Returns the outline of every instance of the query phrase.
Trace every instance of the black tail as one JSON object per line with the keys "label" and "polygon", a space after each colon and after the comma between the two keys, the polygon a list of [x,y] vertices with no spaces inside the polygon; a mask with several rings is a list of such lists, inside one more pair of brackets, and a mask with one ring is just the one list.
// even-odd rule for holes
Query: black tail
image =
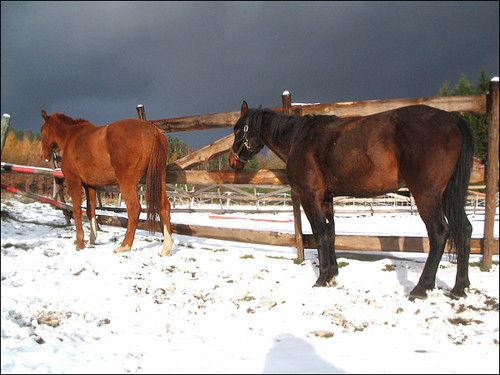
{"label": "black tail", "polygon": [[154,232],[154,225],[156,218],[160,211],[162,199],[162,191],[166,188],[165,184],[166,176],[166,165],[168,150],[166,138],[161,133],[155,134],[155,142],[150,154],[149,165],[147,170],[146,185],[147,222],[146,223],[147,228],[150,232]]}
{"label": "black tail", "polygon": [[449,235],[450,247],[458,256],[465,255],[468,257],[470,250],[471,225],[465,213],[465,208],[469,182],[473,163],[474,147],[474,138],[469,124],[461,117],[457,116],[457,123],[462,135],[462,146],[457,165],[452,177],[449,182],[445,192],[444,207],[449,226]]}

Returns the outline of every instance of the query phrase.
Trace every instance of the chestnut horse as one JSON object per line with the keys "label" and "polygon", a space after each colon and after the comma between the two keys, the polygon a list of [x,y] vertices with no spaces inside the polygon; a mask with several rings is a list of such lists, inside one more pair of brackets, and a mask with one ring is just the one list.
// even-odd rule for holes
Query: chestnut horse
{"label": "chestnut horse", "polygon": [[293,192],[299,197],[304,211],[311,225],[318,252],[319,264],[319,276],[314,286],[335,286],[338,269],[335,253],[335,233],[332,196],[372,197],[395,191],[404,186],[413,194],[421,217],[427,228],[430,246],[430,252],[418,283],[409,295],[410,299],[427,297],[426,291],[434,288],[437,269],[448,238],[452,249],[456,252],[458,265],[455,285],[450,296],[456,298],[465,296],[464,289],[469,286],[468,265],[472,228],[464,209],[474,153],[473,137],[470,127],[463,119],[451,113],[423,105],[409,106],[362,117],[340,118],[336,116],[291,116],[264,109],[248,109],[247,103],[243,102],[240,118],[234,126],[235,139],[231,149],[230,162],[232,168],[239,169],[266,145],[286,163],[286,173]]}
{"label": "chestnut horse", "polygon": [[81,217],[82,185],[85,190],[87,198],[87,216],[91,223],[90,243],[94,245],[97,233],[97,223],[95,214],[96,200],[96,187],[115,185],[119,185],[127,208],[128,222],[126,234],[123,243],[113,252],[118,253],[131,249],[141,210],[137,189],[140,180],[145,174],[146,180],[147,228],[153,230],[155,218],[159,215],[163,225],[164,241],[160,256],[169,256],[172,245],[170,218],[170,205],[166,193],[166,165],[168,150],[167,138],[151,123],[133,119],[121,120],[102,127],[98,127],[83,119],[74,119],[62,113],[53,113],[49,116],[43,109],[42,116],[45,122],[41,128],[42,140],[41,158],[47,162],[56,150],[61,149],[63,153],[61,167],[73,205],[73,215],[76,227],[77,251],[85,248]]}

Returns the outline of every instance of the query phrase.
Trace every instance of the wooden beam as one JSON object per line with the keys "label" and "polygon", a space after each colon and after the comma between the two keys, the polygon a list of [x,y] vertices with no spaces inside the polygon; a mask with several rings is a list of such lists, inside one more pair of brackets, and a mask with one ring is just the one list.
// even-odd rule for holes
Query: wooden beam
{"label": "wooden beam", "polygon": [[[285,246],[296,247],[295,234],[268,231],[241,229],[212,227],[172,223],[172,231],[177,234],[198,237],[230,241],[278,246]],[[429,252],[428,237],[410,237],[347,235],[336,235],[336,249],[341,250],[366,251],[388,251],[411,252]],[[98,218],[98,223],[102,225],[118,226],[126,228],[128,222],[127,218],[101,215]],[[315,249],[316,247],[312,234],[303,234],[304,248]],[[472,239],[471,244],[471,253],[476,254],[481,254],[481,239]],[[493,254],[499,254],[499,243],[497,238],[493,245]],[[145,220],[139,220],[138,229],[147,230]],[[156,223],[155,232],[163,233],[159,223]],[[88,220],[84,215],[83,220]]]}
{"label": "wooden beam", "polygon": [[[295,238],[293,234],[267,231],[260,231],[229,228],[223,228],[171,223],[173,233],[190,236],[231,241],[260,244],[266,244],[276,246],[295,246]],[[98,218],[98,224],[122,227],[126,228],[128,220],[122,217],[106,216],[100,215]],[[140,219],[138,225],[137,229],[147,230],[145,220]],[[163,231],[158,222],[154,231],[162,234]]]}
{"label": "wooden beam", "polygon": [[192,116],[150,121],[160,129],[165,132],[190,131],[207,129],[220,128],[233,127],[239,118],[240,116],[240,111],[229,112],[212,114]]}
{"label": "wooden beam", "polygon": [[474,183],[485,182],[485,170],[484,165],[478,164],[474,164],[471,174],[469,183],[471,184]]}
{"label": "wooden beam", "polygon": [[[363,116],[405,106],[417,104],[425,104],[448,111],[487,113],[486,95],[473,95],[469,96],[459,96],[406,99],[373,100],[369,101],[332,103],[328,104],[306,105],[291,105],[291,113],[299,115],[313,114],[334,115],[341,117],[359,116]],[[191,116],[150,121],[156,126],[165,132],[192,131],[197,130],[232,127],[236,123],[240,116],[240,110],[236,111],[202,115]],[[268,109],[283,113],[282,107],[272,107]]]}
{"label": "wooden beam", "polygon": [[[428,237],[410,237],[388,236],[343,235],[336,235],[335,247],[339,250],[366,251],[411,252],[415,252],[419,253],[423,252],[428,253],[429,249]],[[471,241],[471,254],[482,254],[482,239],[473,238]],[[312,234],[304,234],[304,247],[311,249],[317,248]],[[499,254],[499,242],[496,238],[493,243],[493,254]],[[445,252],[449,253],[448,247]]]}
{"label": "wooden beam", "polygon": [[[486,95],[473,95],[471,96],[436,97],[428,98],[404,99],[376,100],[357,102],[348,102],[328,104],[320,104],[300,107],[300,115],[312,114],[335,115],[341,117],[345,117],[364,116],[410,105],[423,104],[448,111],[486,113],[487,109]],[[294,105],[293,109],[297,108]]]}
{"label": "wooden beam", "polygon": [[0,149],[0,154],[1,152],[2,154],[5,143],[10,127],[11,116],[8,114],[3,114],[1,120],[1,139],[0,144],[1,148]]}
{"label": "wooden beam", "polygon": [[146,121],[146,118],[144,106],[141,104],[140,104],[136,106],[136,108],[138,115],[139,120],[144,121]]}
{"label": "wooden beam", "polygon": [[[301,210],[300,199],[292,190],[291,195],[293,208],[294,222],[294,226],[295,240],[297,251],[297,259],[302,262],[305,258],[303,236],[302,229],[301,214]],[[291,96],[288,90],[282,93],[282,103],[283,113],[287,115],[291,115],[292,113]]]}
{"label": "wooden beam", "polygon": [[215,184],[219,185],[224,184],[260,184],[283,185],[288,183],[285,170],[264,170],[248,171],[199,171],[183,170],[179,171],[175,170],[167,170],[167,183],[179,183],[201,185],[208,185]]}
{"label": "wooden beam", "polygon": [[234,134],[231,134],[203,148],[175,161],[166,166],[168,170],[177,170],[193,168],[214,158],[228,152],[233,143],[234,139]]}
{"label": "wooden beam", "polygon": [[484,241],[483,258],[482,262],[484,267],[488,269],[492,266],[492,258],[494,235],[494,225],[496,210],[496,198],[498,182],[499,168],[499,82],[497,77],[495,81],[490,81],[490,86],[488,98],[489,115],[488,138],[488,157],[486,177],[486,207],[484,227]]}

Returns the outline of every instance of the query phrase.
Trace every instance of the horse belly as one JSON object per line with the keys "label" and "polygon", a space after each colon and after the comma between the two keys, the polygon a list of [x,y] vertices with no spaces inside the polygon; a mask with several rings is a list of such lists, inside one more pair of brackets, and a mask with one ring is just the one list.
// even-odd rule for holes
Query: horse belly
{"label": "horse belly", "polygon": [[85,184],[95,186],[104,186],[117,185],[118,183],[115,173],[112,167],[110,165],[108,168],[101,166],[96,169],[99,172],[95,173],[88,173],[82,172],[82,180]]}
{"label": "horse belly", "polygon": [[326,174],[327,179],[330,183],[329,188],[332,194],[357,197],[373,197],[397,190],[404,185],[404,183],[398,169],[396,161],[390,158],[382,162],[374,162],[371,160],[366,160],[355,162],[342,168],[333,168]]}
{"label": "horse belly", "polygon": [[87,152],[86,157],[79,158],[77,162],[77,168],[84,183],[92,186],[105,186],[116,185],[118,184],[114,168],[112,167],[109,155],[105,149],[100,152],[88,153]]}
{"label": "horse belly", "polygon": [[84,179],[84,182],[89,185],[96,186],[105,186],[118,185],[118,182],[114,173],[112,175],[108,174],[104,174],[97,176],[89,176],[88,178]]}

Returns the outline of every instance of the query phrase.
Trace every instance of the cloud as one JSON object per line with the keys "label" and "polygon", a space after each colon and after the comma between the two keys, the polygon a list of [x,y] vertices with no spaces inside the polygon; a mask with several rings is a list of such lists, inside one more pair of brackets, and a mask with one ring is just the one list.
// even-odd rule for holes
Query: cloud
{"label": "cloud", "polygon": [[[245,98],[251,106],[279,106],[281,91],[291,90],[293,100],[323,102],[434,96],[446,79],[453,85],[464,72],[474,82],[483,66],[491,75],[498,75],[498,2],[1,2],[2,55],[2,111],[12,114],[14,128],[39,130],[41,123],[40,110],[61,111],[102,124],[126,117],[136,117],[135,104],[144,104],[148,118],[157,119],[237,110]],[[190,132],[181,135],[199,147],[214,140]]]}

